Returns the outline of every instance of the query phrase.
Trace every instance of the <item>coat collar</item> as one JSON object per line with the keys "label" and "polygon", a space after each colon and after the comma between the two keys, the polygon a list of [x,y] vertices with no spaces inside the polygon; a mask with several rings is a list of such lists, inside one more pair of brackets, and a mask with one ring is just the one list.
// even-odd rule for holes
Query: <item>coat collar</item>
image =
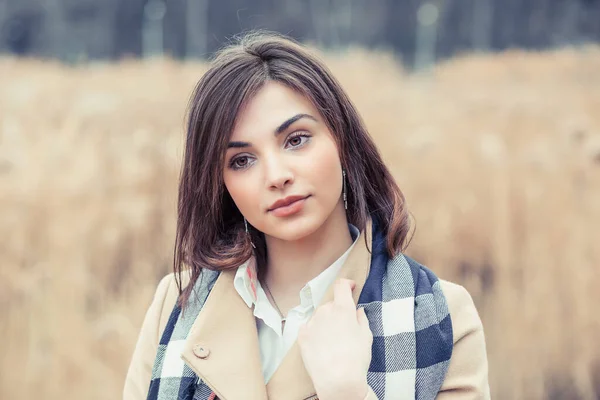
{"label": "coat collar", "polygon": [[[298,342],[294,343],[267,384],[265,385],[261,366],[258,337],[255,319],[253,313],[236,291],[233,284],[236,270],[222,271],[215,283],[207,300],[189,332],[182,355],[183,359],[206,384],[222,399],[231,400],[245,399],[252,400],[282,399],[299,400],[308,398],[317,393],[303,363]],[[353,294],[354,301],[357,305],[359,297],[369,272],[371,256],[365,242],[371,246],[372,222],[369,218],[355,245],[336,277],[354,280],[356,284]],[[329,287],[321,303],[321,305],[333,299],[333,287]]]}

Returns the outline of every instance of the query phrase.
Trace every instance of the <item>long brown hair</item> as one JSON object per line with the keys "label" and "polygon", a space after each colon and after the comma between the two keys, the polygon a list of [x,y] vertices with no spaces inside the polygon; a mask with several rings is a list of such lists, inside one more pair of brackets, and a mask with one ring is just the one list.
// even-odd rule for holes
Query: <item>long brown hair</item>
{"label": "long brown hair", "polygon": [[[324,119],[338,146],[342,167],[346,170],[348,202],[347,219],[362,231],[369,216],[376,217],[386,237],[388,257],[404,249],[411,223],[403,194],[385,165],[360,116],[345,92],[324,63],[295,40],[275,32],[255,31],[243,35],[217,53],[208,70],[200,79],[194,90],[189,104],[185,150],[179,183],[178,214],[174,255],[174,269],[180,294],[179,304],[185,306],[194,286],[203,269],[218,270],[234,269],[251,257],[253,250],[240,213],[225,187],[222,174],[226,150],[239,110],[269,81],[279,82],[303,95],[313,103]],[[267,252],[264,234],[249,227],[257,262],[259,279],[266,268]],[[190,283],[183,289],[181,275],[185,271],[190,274]]]}

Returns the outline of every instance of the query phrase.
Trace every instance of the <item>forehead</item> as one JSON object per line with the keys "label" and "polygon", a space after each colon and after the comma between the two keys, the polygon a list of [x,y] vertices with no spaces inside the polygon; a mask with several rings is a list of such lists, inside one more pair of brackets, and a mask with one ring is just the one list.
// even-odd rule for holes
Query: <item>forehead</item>
{"label": "forehead", "polygon": [[302,113],[311,115],[320,120],[320,115],[310,100],[301,94],[280,83],[271,81],[266,83],[246,105],[240,111],[236,119],[236,124],[231,136],[232,140],[250,139],[254,136],[267,134],[271,135],[275,128],[290,117]]}

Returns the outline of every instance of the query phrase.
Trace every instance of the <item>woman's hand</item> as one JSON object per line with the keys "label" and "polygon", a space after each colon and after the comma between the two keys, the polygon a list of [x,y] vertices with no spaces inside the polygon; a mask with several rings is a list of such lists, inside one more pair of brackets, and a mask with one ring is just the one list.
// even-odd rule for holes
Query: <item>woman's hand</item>
{"label": "woman's hand", "polygon": [[341,278],[334,283],[334,300],[319,306],[309,321],[299,329],[298,341],[304,363],[308,373],[312,380],[320,400],[335,400],[339,399],[350,400],[363,400],[367,395],[368,391],[367,374],[371,359],[371,350],[373,338],[366,315],[362,308],[357,311],[352,295],[355,285],[353,281]]}

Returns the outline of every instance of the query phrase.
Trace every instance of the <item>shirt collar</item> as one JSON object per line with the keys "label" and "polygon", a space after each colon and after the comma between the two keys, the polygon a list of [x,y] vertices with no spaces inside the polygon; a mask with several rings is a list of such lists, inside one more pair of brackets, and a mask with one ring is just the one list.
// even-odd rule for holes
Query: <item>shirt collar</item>
{"label": "shirt collar", "polygon": [[234,280],[234,287],[249,308],[258,301],[258,289],[260,285],[257,278],[256,272],[255,257],[252,257],[238,267]]}
{"label": "shirt collar", "polygon": [[[353,242],[351,246],[331,265],[317,276],[307,283],[300,292],[301,305],[309,307],[312,306],[317,307],[323,298],[328,288],[332,283],[349,255],[351,250],[355,245],[360,233],[357,227],[352,224],[348,223],[348,225]],[[257,278],[255,257],[252,257],[238,267],[234,280],[234,287],[249,308],[263,298],[263,296],[258,296],[258,289],[260,285]]]}

